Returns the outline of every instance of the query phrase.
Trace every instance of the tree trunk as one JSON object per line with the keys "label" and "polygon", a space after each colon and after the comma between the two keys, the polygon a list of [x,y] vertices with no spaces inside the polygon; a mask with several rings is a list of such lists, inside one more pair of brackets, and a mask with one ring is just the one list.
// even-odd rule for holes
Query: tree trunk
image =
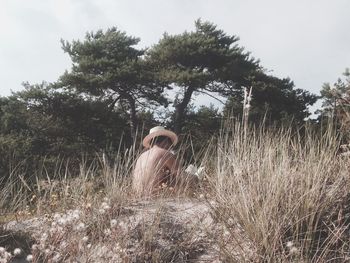
{"label": "tree trunk", "polygon": [[185,117],[185,111],[191,99],[191,97],[195,89],[192,87],[188,87],[185,91],[184,96],[181,102],[176,105],[175,106],[175,115],[174,132],[179,135],[181,132],[183,125],[183,124]]}
{"label": "tree trunk", "polygon": [[128,95],[127,98],[128,104],[129,102],[130,110],[130,127],[131,137],[134,141],[136,134],[136,128],[137,124],[136,113],[136,108],[135,99],[130,95]]}

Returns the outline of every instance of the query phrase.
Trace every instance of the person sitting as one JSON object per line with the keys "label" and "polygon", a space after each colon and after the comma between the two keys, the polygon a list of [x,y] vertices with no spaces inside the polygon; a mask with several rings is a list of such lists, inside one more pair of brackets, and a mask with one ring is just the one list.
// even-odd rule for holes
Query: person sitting
{"label": "person sitting", "polygon": [[133,173],[132,187],[138,196],[148,196],[152,194],[163,185],[171,187],[175,186],[180,174],[180,167],[175,155],[173,154],[171,150],[178,142],[178,138],[175,133],[160,126],[156,126],[150,130],[150,133],[143,139],[143,145],[147,150],[138,157]]}

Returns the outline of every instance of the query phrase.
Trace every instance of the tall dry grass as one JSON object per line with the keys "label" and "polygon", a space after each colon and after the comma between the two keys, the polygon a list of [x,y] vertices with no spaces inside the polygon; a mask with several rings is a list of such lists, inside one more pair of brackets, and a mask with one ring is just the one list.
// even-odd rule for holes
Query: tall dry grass
{"label": "tall dry grass", "polygon": [[[69,163],[58,159],[53,173],[49,174],[44,164],[35,174],[35,180],[27,180],[22,168],[13,171],[0,192],[0,203],[1,215],[8,214],[8,218],[0,218],[4,222],[15,219],[21,221],[25,219],[39,217],[38,220],[44,220],[39,232],[34,234],[34,241],[28,241],[25,247],[14,247],[18,240],[8,237],[13,234],[6,230],[2,230],[0,225],[0,250],[7,249],[5,254],[0,251],[0,260],[8,260],[16,258],[15,252],[8,254],[18,248],[29,255],[31,262],[69,262],[75,259],[86,262],[185,262],[189,258],[194,257],[201,244],[197,239],[193,240],[192,232],[186,232],[185,226],[180,226],[170,222],[166,212],[163,208],[163,202],[170,196],[175,199],[184,196],[193,190],[186,179],[177,192],[163,188],[153,200],[156,212],[143,215],[144,219],[138,219],[139,215],[129,214],[129,205],[141,199],[133,195],[130,175],[132,171],[137,157],[142,150],[135,145],[124,151],[120,151],[113,157],[109,157],[105,154],[97,155],[95,159],[88,161],[83,158],[75,175],[69,168]],[[184,152],[189,150],[183,145],[178,150],[179,162],[184,163]],[[166,246],[160,246],[159,240],[170,243]],[[13,244],[2,239],[6,236]]]}
{"label": "tall dry grass", "polygon": [[225,233],[218,240],[221,253],[226,262],[345,262],[350,259],[350,202],[350,160],[336,156],[339,144],[332,130],[325,132],[323,136],[318,136],[307,130],[303,136],[292,133],[290,129],[281,129],[277,131],[269,131],[263,128],[255,130],[251,129],[246,133],[244,127],[238,123],[228,123],[220,135],[216,144],[212,146],[211,152],[215,152],[215,156],[211,155],[204,163],[210,164],[212,171],[210,178],[211,187],[213,192],[210,202],[216,222],[225,225]]}
{"label": "tall dry grass", "polygon": [[[273,130],[263,129],[249,129],[246,123],[230,122],[225,125],[219,136],[213,138],[210,144],[204,145],[202,152],[189,160],[185,153],[192,149],[190,140],[185,142],[178,151],[179,160],[185,168],[188,161],[199,166],[205,166],[205,181],[195,181],[197,188],[187,179],[181,189],[171,198],[192,197],[194,192],[206,197],[215,221],[223,230],[216,233],[208,233],[208,238],[216,239],[218,251],[223,262],[345,262],[350,260],[350,159],[337,156],[339,141],[331,130],[324,132],[322,136],[308,129],[301,135],[288,129]],[[165,250],[157,250],[156,243],[159,238],[160,225],[167,213],[162,208],[162,200],[169,197],[166,189],[162,189],[163,193],[157,196],[158,212],[146,223],[139,224],[136,228],[128,230],[129,224],[115,225],[115,221],[128,212],[122,209],[132,202],[140,200],[131,193],[130,174],[141,149],[134,145],[128,150],[118,153],[113,158],[98,154],[94,160],[88,162],[83,159],[76,174],[69,170],[69,163],[58,160],[53,174],[48,174],[44,165],[37,173],[34,182],[27,180],[20,166],[14,168],[0,193],[0,203],[1,215],[7,214],[11,215],[23,210],[31,217],[48,213],[61,212],[53,217],[44,237],[38,237],[36,249],[31,249],[35,262],[57,258],[66,260],[74,258],[108,260],[115,257],[122,261],[134,259],[150,262],[166,262],[172,258],[177,258],[179,262],[186,262],[190,255],[193,243],[190,236],[182,237]],[[125,244],[137,244],[137,251],[130,253]],[[176,236],[176,230],[168,228],[170,232],[160,235]],[[56,245],[57,249],[52,249],[52,242]]]}
{"label": "tall dry grass", "polygon": [[50,213],[73,209],[85,203],[97,202],[101,200],[105,197],[115,197],[119,195],[121,199],[127,200],[130,182],[129,174],[133,167],[134,159],[137,154],[132,151],[136,150],[132,148],[117,154],[112,158],[107,158],[105,154],[96,154],[95,158],[88,160],[83,156],[79,164],[78,169],[72,170],[72,165],[70,161],[57,158],[54,168],[49,173],[44,161],[38,169],[29,174],[25,169],[21,169],[21,164],[11,170],[8,177],[3,177],[0,192],[0,222],[15,218],[22,218],[42,215],[46,213]]}
{"label": "tall dry grass", "polygon": [[[45,157],[35,170],[28,171],[25,161],[12,165],[10,170],[8,176],[1,176],[0,180],[0,222],[8,220],[9,216],[18,215],[27,217],[60,211],[74,208],[84,203],[100,200],[107,196],[109,198],[119,195],[121,200],[134,200],[138,198],[133,195],[131,187],[131,176],[137,158],[143,150],[141,143],[135,142],[130,148],[124,149],[120,147],[116,153],[109,155],[103,152],[99,153],[93,158],[91,156],[87,157],[83,155],[77,164],[77,160],[66,159],[59,157],[51,159],[48,166]],[[177,149],[177,158],[182,167],[186,167],[188,162],[198,164],[198,160],[194,155],[191,141],[188,136]],[[189,180],[181,180],[181,187],[177,188],[175,193],[177,197],[185,195],[193,190]],[[164,197],[169,193],[163,194],[166,190],[170,190],[165,187],[160,193],[158,197]]]}

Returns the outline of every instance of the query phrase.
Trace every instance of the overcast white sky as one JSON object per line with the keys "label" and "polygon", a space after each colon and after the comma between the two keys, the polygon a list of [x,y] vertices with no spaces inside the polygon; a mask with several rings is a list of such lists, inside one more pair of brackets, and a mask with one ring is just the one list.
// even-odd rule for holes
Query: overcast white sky
{"label": "overcast white sky", "polygon": [[87,31],[102,29],[115,26],[131,35],[141,37],[141,46],[149,46],[157,42],[165,31],[172,34],[193,30],[195,19],[208,20],[216,24],[227,33],[239,36],[241,45],[255,57],[260,59],[263,66],[279,77],[290,77],[295,83],[296,87],[318,93],[323,82],[334,82],[350,64],[350,0],[344,0],[193,0],[48,0],[0,0],[0,95],[7,96],[13,91],[22,90],[21,83],[25,81],[36,83],[43,81],[55,81],[71,64],[68,55],[62,52],[60,38],[67,40],[82,39]]}

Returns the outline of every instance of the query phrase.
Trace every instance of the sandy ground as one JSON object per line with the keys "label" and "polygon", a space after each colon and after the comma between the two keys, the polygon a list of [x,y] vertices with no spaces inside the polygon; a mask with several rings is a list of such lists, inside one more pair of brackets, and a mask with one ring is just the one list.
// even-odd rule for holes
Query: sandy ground
{"label": "sandy ground", "polygon": [[[173,262],[221,262],[219,258],[218,251],[214,237],[218,236],[219,228],[213,221],[208,204],[204,201],[188,199],[163,199],[161,200],[156,200],[135,202],[125,207],[125,212],[118,219],[125,228],[126,233],[130,236],[131,243],[128,247],[128,252],[131,256],[131,262],[138,262],[138,258],[132,258],[133,253],[139,247],[137,235],[141,227],[151,227],[156,218],[158,226],[156,232],[155,245],[159,251],[164,251],[166,254],[170,247],[176,246],[180,240],[186,240],[188,249],[184,248],[184,254],[182,258],[178,256]],[[41,217],[19,222],[15,221],[11,221],[4,226],[5,230],[11,233],[26,233],[36,239],[49,224],[49,218]],[[21,258],[17,258],[12,262],[26,262]],[[95,249],[102,249],[97,246]]]}

